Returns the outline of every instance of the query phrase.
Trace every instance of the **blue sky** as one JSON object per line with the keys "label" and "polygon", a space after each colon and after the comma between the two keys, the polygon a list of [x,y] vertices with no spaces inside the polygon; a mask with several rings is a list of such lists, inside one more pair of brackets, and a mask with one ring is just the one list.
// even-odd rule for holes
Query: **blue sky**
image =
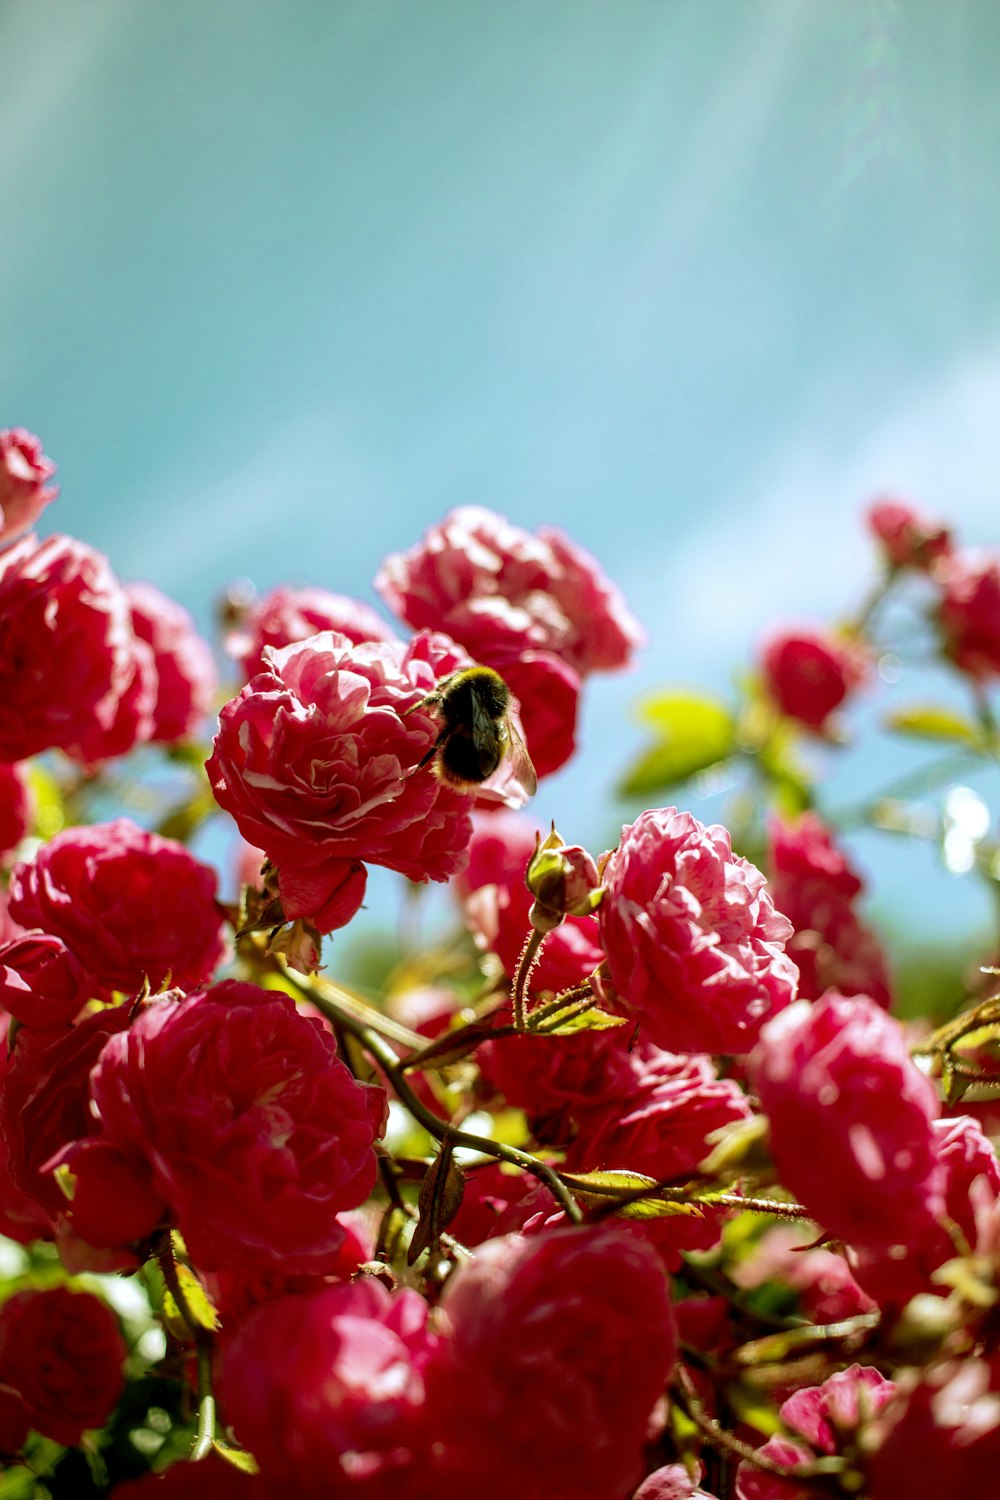
{"label": "blue sky", "polygon": [[368,598],[377,563],[459,502],[484,502],[525,525],[560,523],[601,558],[647,626],[652,644],[635,675],[592,685],[581,760],[538,799],[570,837],[601,840],[615,820],[605,797],[635,738],[620,725],[637,690],[665,680],[725,682],[770,619],[829,615],[858,599],[871,558],[856,518],[873,493],[895,490],[951,518],[967,541],[996,543],[1000,529],[1000,94],[1000,11],[991,0],[760,0],[738,7],[719,0],[242,0],[239,5],[176,0],[5,0],[0,16],[5,85],[0,104],[0,416],[42,433],[64,487],[50,524],[103,548],[124,578],[149,577],[209,622],[210,600],[232,576],[310,582]]}

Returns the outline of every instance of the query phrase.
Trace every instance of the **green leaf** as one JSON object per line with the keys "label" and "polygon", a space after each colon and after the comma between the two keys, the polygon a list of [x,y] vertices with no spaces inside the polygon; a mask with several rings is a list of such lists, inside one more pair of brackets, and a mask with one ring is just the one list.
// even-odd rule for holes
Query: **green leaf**
{"label": "green leaf", "polygon": [[437,1241],[459,1210],[463,1199],[465,1182],[464,1175],[453,1160],[451,1142],[445,1140],[438,1155],[423,1178],[418,1197],[419,1219],[411,1240],[407,1255],[407,1263],[412,1266],[421,1254]]}
{"label": "green leaf", "polygon": [[[663,1189],[658,1188],[656,1179],[634,1172],[614,1169],[577,1174],[560,1173],[562,1179],[574,1194],[590,1204],[606,1206],[617,1203],[616,1211],[621,1217],[642,1220],[674,1216],[701,1217],[701,1209],[695,1204],[679,1199],[662,1197]],[[643,1196],[643,1189],[651,1190],[651,1196]]]}
{"label": "green leaf", "polygon": [[591,1005],[581,1009],[568,1006],[563,1010],[556,1011],[543,1016],[536,1024],[532,1024],[531,1016],[528,1017],[528,1029],[535,1035],[562,1036],[588,1030],[598,1031],[615,1028],[626,1024],[626,1018],[612,1015],[596,1006]]}
{"label": "green leaf", "polygon": [[231,1448],[216,1441],[212,1445],[215,1452],[228,1463],[238,1470],[252,1475],[259,1473],[259,1466],[251,1453]]}
{"label": "green leaf", "polygon": [[631,765],[619,787],[619,794],[625,796],[644,796],[664,790],[727,758],[736,749],[736,724],[731,712],[721,699],[695,690],[662,690],[646,696],[636,705],[636,718],[653,733],[653,744]]}
{"label": "green leaf", "polygon": [[977,747],[982,746],[982,733],[980,727],[956,711],[945,706],[930,704],[916,704],[898,708],[886,716],[886,727],[909,737],[940,742],[956,743]]}
{"label": "green leaf", "polygon": [[[213,1333],[218,1327],[219,1323],[217,1312],[197,1276],[184,1265],[178,1263],[176,1269],[181,1291],[188,1310],[197,1327]],[[196,1331],[189,1328],[170,1290],[166,1288],[163,1301],[163,1317],[171,1332],[183,1339],[189,1338]]]}

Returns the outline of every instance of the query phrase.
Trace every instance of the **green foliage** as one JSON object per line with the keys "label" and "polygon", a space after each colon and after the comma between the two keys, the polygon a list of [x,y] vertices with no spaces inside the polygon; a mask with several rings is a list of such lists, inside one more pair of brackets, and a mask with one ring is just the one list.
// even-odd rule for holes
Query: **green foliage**
{"label": "green foliage", "polygon": [[657,795],[728,758],[737,748],[737,727],[735,718],[721,699],[699,690],[665,689],[647,695],[637,705],[636,716],[640,724],[651,732],[652,742],[626,772],[619,785],[619,796],[642,798]]}

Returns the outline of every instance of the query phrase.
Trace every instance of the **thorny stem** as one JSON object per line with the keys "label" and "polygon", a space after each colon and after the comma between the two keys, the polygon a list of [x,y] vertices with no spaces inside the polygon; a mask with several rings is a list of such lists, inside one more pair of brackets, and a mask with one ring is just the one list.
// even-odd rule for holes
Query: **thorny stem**
{"label": "thorny stem", "polygon": [[540,947],[546,934],[532,927],[520,955],[514,977],[513,986],[513,1005],[514,1025],[519,1032],[527,1031],[527,1014],[528,986],[531,972],[537,960]]}
{"label": "thorny stem", "polygon": [[198,1417],[196,1437],[188,1460],[193,1462],[202,1460],[211,1452],[214,1443],[216,1410],[212,1381],[212,1363],[213,1341],[210,1333],[199,1323],[188,1302],[179,1278],[170,1232],[165,1231],[156,1246],[156,1256],[167,1287],[195,1343],[197,1355],[198,1383]]}
{"label": "thorny stem", "polygon": [[406,1079],[401,1060],[391,1046],[372,1029],[341,1008],[327,992],[328,987],[313,987],[312,981],[296,973],[282,963],[282,972],[328,1019],[337,1021],[356,1038],[386,1075],[400,1100],[416,1120],[438,1141],[450,1139],[454,1146],[463,1147],[510,1163],[528,1172],[547,1185],[572,1223],[583,1223],[583,1213],[572,1193],[563,1183],[555,1170],[532,1155],[505,1143],[456,1128],[433,1113],[413,1091]]}

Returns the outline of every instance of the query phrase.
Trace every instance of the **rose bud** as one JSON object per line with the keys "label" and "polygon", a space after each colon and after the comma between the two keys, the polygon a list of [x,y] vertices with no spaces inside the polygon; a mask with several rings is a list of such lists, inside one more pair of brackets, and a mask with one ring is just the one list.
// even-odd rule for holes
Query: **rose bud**
{"label": "rose bud", "polygon": [[785,631],[772,636],[763,649],[761,666],[765,687],[780,711],[818,733],[823,733],[829,717],[867,677],[867,666],[864,654],[856,645],[849,645],[829,632],[808,628]]}
{"label": "rose bud", "polygon": [[58,496],[58,487],[47,484],[56,471],[56,465],[45,456],[39,439],[23,428],[0,430],[0,546],[4,545],[35,523],[45,506]]}
{"label": "rose bud", "polygon": [[868,512],[867,521],[869,529],[882,547],[886,562],[893,569],[912,568],[924,571],[941,558],[948,555],[951,549],[951,535],[947,528],[923,515],[905,502],[891,498],[883,498],[873,503]]}
{"label": "rose bud", "polygon": [[536,930],[545,933],[559,925],[565,916],[589,916],[596,910],[603,896],[597,865],[592,856],[582,847],[566,845],[553,825],[543,841],[540,834],[536,835],[536,845],[525,875],[525,882],[534,899],[529,915],[529,921]]}

